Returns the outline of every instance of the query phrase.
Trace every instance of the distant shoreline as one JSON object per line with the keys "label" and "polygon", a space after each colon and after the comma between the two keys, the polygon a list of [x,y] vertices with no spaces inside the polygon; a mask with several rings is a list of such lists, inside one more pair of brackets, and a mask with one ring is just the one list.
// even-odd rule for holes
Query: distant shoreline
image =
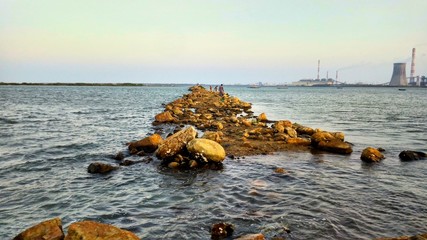
{"label": "distant shoreline", "polygon": [[[61,82],[53,83],[37,83],[23,82],[19,83],[13,82],[0,82],[0,86],[83,86],[94,87],[92,86],[121,87],[149,87],[162,86],[166,87],[181,86],[193,85],[189,83],[176,83],[178,84],[170,83],[59,83]],[[283,85],[268,85],[257,87],[258,88],[294,88],[334,88],[357,87],[364,87],[397,88],[426,88],[426,86],[391,86],[387,85],[365,84],[351,84],[329,85],[319,85],[305,86]],[[235,85],[231,84],[225,86],[236,86],[249,87],[253,85],[247,84],[239,84]],[[211,84],[200,84],[203,85],[208,86]]]}
{"label": "distant shoreline", "polygon": [[35,83],[23,82],[19,83],[13,82],[0,82],[0,86],[76,86],[91,87],[96,86],[117,87],[144,87],[163,86],[167,86],[190,85],[188,84],[176,84],[168,83],[164,84],[160,83],[59,83],[61,82],[53,83]]}

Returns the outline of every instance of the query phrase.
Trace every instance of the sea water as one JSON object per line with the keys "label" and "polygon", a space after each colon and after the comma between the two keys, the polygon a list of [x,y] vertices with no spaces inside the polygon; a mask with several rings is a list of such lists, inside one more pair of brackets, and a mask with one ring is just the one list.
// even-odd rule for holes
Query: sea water
{"label": "sea water", "polygon": [[[155,115],[163,110],[162,104],[169,102],[187,93],[188,86],[146,87],[78,87],[50,86],[0,86],[0,239],[10,239],[23,230],[39,222],[56,217],[61,217],[65,229],[75,221],[92,220],[111,224],[132,231],[144,239],[210,239],[209,227],[214,223],[225,221],[235,225],[235,235],[263,232],[267,237],[282,236],[288,239],[371,239],[376,237],[410,235],[427,232],[427,161],[401,162],[398,157],[399,152],[405,150],[427,151],[427,88],[408,88],[406,92],[393,88],[375,88],[291,87],[284,89],[269,87],[254,89],[241,86],[225,87],[226,92],[252,104],[255,115],[265,112],[270,120],[287,119],[310,127],[344,132],[348,141],[354,144],[352,154],[345,156],[328,153],[286,152],[263,156],[251,156],[237,160],[226,159],[222,171],[176,171],[159,168],[159,160],[125,167],[106,175],[87,174],[87,167],[91,162],[98,161],[117,164],[110,156],[127,149],[124,143],[140,139],[154,132],[151,123]],[[385,148],[386,159],[377,164],[365,164],[360,159],[361,151],[368,146]],[[288,174],[278,174],[273,171],[279,167],[287,170]],[[129,157],[135,161],[140,157]]]}

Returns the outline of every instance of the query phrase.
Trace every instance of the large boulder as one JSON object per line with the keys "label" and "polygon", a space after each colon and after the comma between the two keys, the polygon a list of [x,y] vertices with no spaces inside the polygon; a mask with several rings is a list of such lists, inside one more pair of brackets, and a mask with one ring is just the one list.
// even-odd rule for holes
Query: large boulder
{"label": "large boulder", "polygon": [[206,158],[207,160],[217,162],[222,162],[225,158],[225,151],[223,147],[218,143],[214,141],[208,139],[204,139],[203,138],[199,139],[194,139],[187,143],[187,149],[191,154],[196,155],[200,155]]}
{"label": "large boulder", "polygon": [[167,138],[160,144],[155,153],[158,158],[163,159],[171,158],[177,154],[184,150],[187,143],[195,138],[197,134],[197,132],[194,127],[191,126],[187,128],[179,131],[171,136]]}
{"label": "large boulder", "polygon": [[334,133],[323,131],[318,131],[311,135],[311,143],[315,148],[326,151],[335,153],[344,154],[348,154],[352,153],[352,148],[351,144],[348,143],[343,141],[344,140],[344,136],[342,133],[338,132],[339,133]]}
{"label": "large boulder", "polygon": [[121,229],[111,225],[90,221],[84,221],[80,222],[73,223],[69,226],[67,235],[64,240],[105,240],[109,239],[120,240],[139,240],[139,238],[133,233],[129,231]]}
{"label": "large boulder", "polygon": [[202,137],[202,138],[212,140],[216,142],[220,143],[222,138],[223,134],[222,132],[216,132],[206,131]]}
{"label": "large boulder", "polygon": [[27,229],[23,232],[16,236],[13,240],[39,240],[37,239],[44,240],[60,240],[64,239],[64,234],[62,228],[62,224],[61,219],[57,218],[55,218],[40,223],[34,226]]}
{"label": "large boulder", "polygon": [[427,154],[423,152],[416,151],[412,151],[406,150],[407,151],[402,151],[399,155],[399,159],[400,157],[401,161],[406,161],[421,160],[426,158],[427,156]]}
{"label": "large boulder", "polygon": [[163,141],[163,138],[158,134],[154,134],[150,136],[138,141],[132,142],[128,145],[130,152],[138,152],[142,150],[145,152],[150,153],[154,152]]}
{"label": "large boulder", "polygon": [[366,147],[362,152],[361,156],[361,160],[365,162],[378,162],[385,158],[384,156],[378,149],[370,147]]}
{"label": "large boulder", "polygon": [[322,150],[334,153],[343,154],[348,154],[352,153],[352,147],[349,143],[336,139],[329,141],[322,141],[318,143],[316,147],[321,150]]}
{"label": "large boulder", "polygon": [[324,131],[320,131],[311,135],[311,140],[313,145],[317,146],[320,142],[331,141],[336,139],[334,135],[329,132]]}
{"label": "large boulder", "polygon": [[164,112],[160,113],[155,116],[155,121],[159,123],[163,123],[172,122],[176,121],[176,120],[169,111]]}
{"label": "large boulder", "polygon": [[92,162],[88,167],[88,173],[102,173],[102,174],[110,172],[117,169],[119,168],[116,166],[112,166],[112,165],[100,162]]}

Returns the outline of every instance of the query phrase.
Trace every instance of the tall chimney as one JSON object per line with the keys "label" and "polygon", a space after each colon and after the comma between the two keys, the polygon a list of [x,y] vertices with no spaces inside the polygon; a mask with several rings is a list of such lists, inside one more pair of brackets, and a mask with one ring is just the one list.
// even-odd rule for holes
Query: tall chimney
{"label": "tall chimney", "polygon": [[413,84],[415,83],[414,74],[415,76],[415,51],[416,51],[414,47],[412,50],[412,59],[411,64],[410,79],[410,83]]}
{"label": "tall chimney", "polygon": [[319,74],[320,72],[320,58],[318,61],[317,77],[317,80],[321,79],[320,78]]}
{"label": "tall chimney", "polygon": [[335,80],[338,85],[338,69],[336,72],[336,79]]}
{"label": "tall chimney", "polygon": [[390,81],[389,86],[406,86],[408,85],[406,77],[406,63],[394,63],[393,73]]}

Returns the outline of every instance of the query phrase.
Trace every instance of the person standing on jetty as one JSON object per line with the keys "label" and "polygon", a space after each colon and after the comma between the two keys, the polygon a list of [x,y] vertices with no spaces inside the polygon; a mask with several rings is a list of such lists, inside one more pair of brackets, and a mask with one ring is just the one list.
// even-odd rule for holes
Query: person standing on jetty
{"label": "person standing on jetty", "polygon": [[223,84],[221,84],[219,88],[219,93],[221,97],[224,96],[224,91]]}

